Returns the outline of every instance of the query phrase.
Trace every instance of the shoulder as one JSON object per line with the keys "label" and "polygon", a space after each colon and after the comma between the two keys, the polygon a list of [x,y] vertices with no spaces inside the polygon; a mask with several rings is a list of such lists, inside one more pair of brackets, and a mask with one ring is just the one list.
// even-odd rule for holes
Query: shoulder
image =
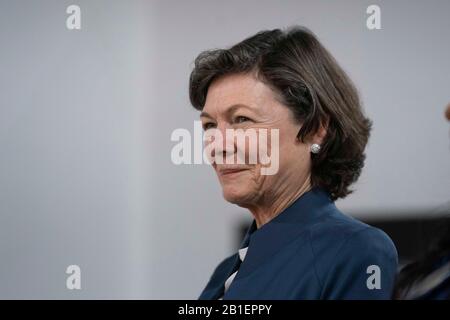
{"label": "shoulder", "polygon": [[379,229],[368,225],[354,218],[345,215],[340,210],[336,208],[322,219],[310,228],[310,236],[311,246],[318,251],[325,251],[331,256],[336,259],[347,254],[354,256],[357,254],[371,255],[372,254],[382,254],[393,258],[397,258],[397,251],[392,241],[386,233]]}
{"label": "shoulder", "polygon": [[[323,289],[323,297],[331,299],[359,298],[364,299],[380,298],[389,300],[397,271],[398,258],[396,248],[389,236],[381,230],[344,215],[338,209],[312,227],[310,231],[310,245],[314,256],[316,272]],[[380,274],[380,290],[369,290],[367,282],[374,270]]]}

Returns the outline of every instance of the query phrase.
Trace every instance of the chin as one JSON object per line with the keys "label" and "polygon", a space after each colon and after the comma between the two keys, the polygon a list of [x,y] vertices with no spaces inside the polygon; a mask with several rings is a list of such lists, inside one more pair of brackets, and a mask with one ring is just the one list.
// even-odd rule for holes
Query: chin
{"label": "chin", "polygon": [[223,196],[225,200],[229,202],[234,204],[239,205],[246,203],[252,198],[252,193],[249,189],[244,186],[240,185],[242,186],[223,186]]}

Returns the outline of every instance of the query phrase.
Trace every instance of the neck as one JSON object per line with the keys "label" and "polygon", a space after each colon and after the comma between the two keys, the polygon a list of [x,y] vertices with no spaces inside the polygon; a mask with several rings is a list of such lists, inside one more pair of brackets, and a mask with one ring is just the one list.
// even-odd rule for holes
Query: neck
{"label": "neck", "polygon": [[246,207],[251,211],[251,212],[254,217],[256,222],[257,228],[259,228],[271,220],[287,208],[301,196],[312,188],[309,176],[299,188],[294,190],[285,190],[281,194],[277,195],[273,195],[269,197],[263,197],[268,200],[263,200],[264,203],[261,203]]}

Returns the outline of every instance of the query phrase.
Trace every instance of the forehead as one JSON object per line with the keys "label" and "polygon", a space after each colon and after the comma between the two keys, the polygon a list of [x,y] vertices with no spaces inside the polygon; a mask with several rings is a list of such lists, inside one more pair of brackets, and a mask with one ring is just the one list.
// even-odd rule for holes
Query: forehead
{"label": "forehead", "polygon": [[260,112],[264,112],[271,104],[276,103],[274,92],[265,84],[250,74],[231,74],[219,78],[213,81],[208,90],[205,104],[203,111],[211,114],[214,113],[223,113],[235,105],[244,105],[250,107],[256,111]]}

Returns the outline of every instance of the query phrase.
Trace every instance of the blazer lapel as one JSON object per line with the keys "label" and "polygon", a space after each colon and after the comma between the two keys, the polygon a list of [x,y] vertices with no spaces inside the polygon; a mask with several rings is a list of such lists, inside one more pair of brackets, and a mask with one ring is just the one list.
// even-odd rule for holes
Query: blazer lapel
{"label": "blazer lapel", "polygon": [[214,273],[206,287],[199,297],[199,300],[216,300],[224,295],[224,284],[230,275],[238,269],[240,262],[238,254],[235,254],[229,258],[228,261],[224,261],[223,265],[219,266],[217,270]]}

